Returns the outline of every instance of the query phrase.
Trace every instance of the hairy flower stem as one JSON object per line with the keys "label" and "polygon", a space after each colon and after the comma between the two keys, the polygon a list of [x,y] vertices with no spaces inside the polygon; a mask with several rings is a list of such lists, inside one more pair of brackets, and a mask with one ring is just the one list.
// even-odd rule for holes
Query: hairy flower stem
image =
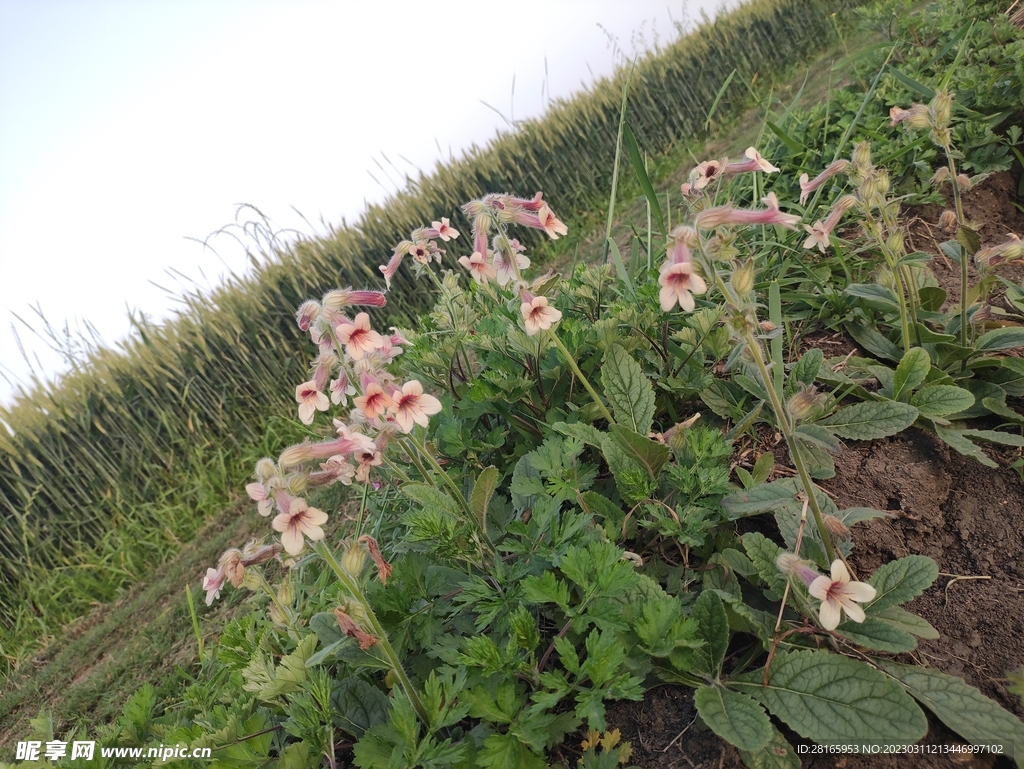
{"label": "hairy flower stem", "polygon": [[[968,347],[967,303],[968,275],[967,253],[964,245],[960,243],[958,238],[961,280],[960,311],[960,342],[963,347]],[[947,144],[941,147],[945,153],[950,174],[950,184],[952,188],[958,224],[962,229],[965,225],[965,219],[956,170],[951,147]]]}
{"label": "hairy flower stem", "polygon": [[495,547],[486,532],[482,524],[478,521],[464,495],[458,488],[450,477],[426,448],[426,446],[410,435],[401,442],[407,453],[412,454],[407,443],[412,444],[423,458],[429,463],[434,470],[444,481],[446,485],[460,505],[465,515],[467,520],[475,524],[479,533],[492,555],[496,553]]}
{"label": "hairy flower stem", "polygon": [[610,425],[615,425],[616,422],[610,413],[600,397],[576,363],[572,355],[560,340],[552,329],[548,334],[576,376],[582,383]]}
{"label": "hairy flower stem", "polygon": [[281,615],[286,620],[285,624],[291,636],[295,639],[299,639],[301,637],[295,625],[295,618],[292,610],[284,606],[278,597],[276,592],[266,579],[263,574],[258,571],[254,571],[258,578],[262,589],[268,596]]}
{"label": "hairy flower stem", "polygon": [[320,555],[332,570],[345,589],[362,607],[366,613],[366,619],[382,651],[387,659],[417,714],[425,724],[429,725],[430,721],[425,709],[395,650],[391,645],[385,631],[365,597],[358,582],[344,570],[324,541],[320,541],[314,544],[315,551]]}
{"label": "hairy flower stem", "polygon": [[908,289],[904,284],[904,278],[896,256],[890,250],[884,236],[884,231],[865,205],[865,215],[868,222],[868,231],[874,236],[891,271],[896,285],[896,292],[900,311],[901,323],[902,346],[905,353],[911,349],[911,340],[909,324],[909,317],[906,294]]}
{"label": "hairy flower stem", "polygon": [[515,280],[517,282],[522,280],[521,273],[516,258],[517,254],[513,249],[505,231],[504,227],[499,226],[498,231],[509,257]]}
{"label": "hairy flower stem", "polygon": [[[814,517],[816,526],[825,548],[826,554],[830,564],[836,557],[831,537],[825,525],[822,513],[815,492],[815,487],[800,453],[795,437],[795,433],[784,404],[774,386],[759,343],[751,327],[747,327],[742,333],[742,340],[749,350],[756,364],[762,385],[771,403],[779,427],[785,437],[792,461],[798,473]],[[734,294],[718,272],[714,270],[715,282],[727,301],[735,307]]]}

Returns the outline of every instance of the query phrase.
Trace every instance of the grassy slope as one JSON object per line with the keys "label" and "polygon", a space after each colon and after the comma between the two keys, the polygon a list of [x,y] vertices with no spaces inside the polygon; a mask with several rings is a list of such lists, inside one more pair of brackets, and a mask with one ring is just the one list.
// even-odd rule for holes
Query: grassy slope
{"label": "grassy slope", "polygon": [[[154,684],[161,699],[187,685],[198,652],[185,596],[184,585],[190,585],[197,600],[202,634],[208,643],[240,609],[245,593],[231,590],[211,610],[202,605],[199,577],[226,548],[266,534],[266,521],[254,516],[252,506],[246,505],[228,510],[217,520],[205,527],[192,543],[113,604],[97,607],[89,616],[71,626],[37,658],[24,665],[3,684],[0,699],[0,760],[14,743],[29,732],[28,722],[42,710],[50,712],[61,736],[76,724],[95,734],[95,726],[109,722],[119,714],[125,699],[146,682]],[[789,77],[773,85],[761,83],[757,91],[762,105],[736,116],[721,103],[715,117],[719,136],[705,145],[677,145],[668,155],[651,159],[651,177],[659,194],[668,194],[673,207],[679,202],[679,185],[695,162],[706,157],[739,156],[747,146],[757,143],[763,129],[765,109],[780,114],[802,88],[801,104],[824,98],[844,73],[832,71],[832,64],[840,58],[868,46],[873,40],[857,39],[828,50],[811,63],[794,69]],[[626,255],[632,226],[646,229],[646,207],[625,157],[620,171],[620,192],[612,233]],[[574,240],[573,252],[557,255],[557,264],[568,264],[575,258],[591,260],[601,257],[606,211],[595,210],[590,216],[572,221],[572,230],[589,234]],[[551,198],[557,201],[557,190],[551,190]]]}

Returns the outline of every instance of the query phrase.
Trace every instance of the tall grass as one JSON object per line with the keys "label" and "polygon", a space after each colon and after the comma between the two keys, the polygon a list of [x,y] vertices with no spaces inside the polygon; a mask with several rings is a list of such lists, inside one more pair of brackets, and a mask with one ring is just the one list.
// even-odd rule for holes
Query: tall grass
{"label": "tall grass", "polygon": [[[385,204],[371,206],[359,223],[317,239],[300,239],[288,246],[264,241],[254,276],[234,279],[211,294],[186,296],[178,318],[161,326],[138,322],[135,336],[113,349],[101,349],[54,387],[22,392],[13,406],[0,412],[13,434],[0,430],[0,653],[13,662],[24,639],[52,632],[95,602],[110,599],[125,581],[139,578],[156,557],[190,538],[202,522],[228,502],[251,468],[251,445],[270,455],[301,433],[301,426],[279,415],[292,415],[294,385],[305,378],[303,346],[291,312],[301,300],[340,285],[381,286],[378,266],[402,236],[442,214],[456,218],[459,204],[489,191],[548,192],[560,213],[580,212],[608,197],[625,71],[578,97],[556,102],[546,115],[418,179]],[[638,143],[655,153],[700,137],[713,104],[744,103],[753,74],[766,76],[825,46],[836,34],[832,14],[858,4],[857,0],[755,0],[637,63],[626,110]],[[399,272],[387,308],[392,324],[407,321],[421,309],[421,295]]]}

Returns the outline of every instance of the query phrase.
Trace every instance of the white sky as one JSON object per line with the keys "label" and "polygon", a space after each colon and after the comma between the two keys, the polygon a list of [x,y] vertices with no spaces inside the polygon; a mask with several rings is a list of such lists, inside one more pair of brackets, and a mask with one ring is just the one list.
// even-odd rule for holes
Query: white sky
{"label": "white sky", "polygon": [[516,120],[541,114],[547,97],[567,96],[613,70],[618,58],[676,37],[675,24],[720,6],[715,0],[519,0],[510,3],[451,0],[334,0],[0,0],[0,404],[11,402],[12,387],[4,378],[27,382],[29,369],[15,343],[12,324],[47,378],[61,372],[61,361],[11,314],[39,324],[32,307],[38,305],[55,328],[90,322],[110,344],[128,333],[128,308],[161,319],[175,307],[173,295],[193,286],[167,273],[171,267],[203,286],[215,285],[223,274],[246,271],[244,252],[223,236],[215,241],[219,257],[195,243],[234,219],[237,203],[253,203],[279,226],[312,232],[295,208],[320,232],[346,218],[354,223],[367,202],[381,201],[420,168],[430,170],[439,158],[488,141],[505,123],[484,101]]}

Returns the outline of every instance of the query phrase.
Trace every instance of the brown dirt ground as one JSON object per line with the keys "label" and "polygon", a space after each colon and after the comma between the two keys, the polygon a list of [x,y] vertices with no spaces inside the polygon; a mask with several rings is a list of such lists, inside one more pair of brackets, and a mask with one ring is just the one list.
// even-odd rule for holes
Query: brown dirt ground
{"label": "brown dirt ground", "polygon": [[[866,506],[889,511],[894,517],[866,522],[854,530],[856,546],[851,562],[859,572],[870,573],[886,562],[911,554],[926,554],[937,561],[941,575],[934,586],[905,607],[928,620],[942,635],[937,641],[922,640],[915,652],[897,659],[924,665],[964,679],[1016,715],[1024,717],[1024,702],[1008,692],[1006,674],[1024,665],[1024,482],[1008,465],[1020,452],[987,450],[1001,465],[993,471],[957,453],[930,434],[913,429],[891,438],[870,442],[850,442],[837,460],[837,476],[821,484],[841,507]],[[664,685],[651,690],[641,702],[614,703],[608,710],[609,728],[618,728],[635,749],[631,762],[645,769],[722,769],[744,766],[736,750],[698,724],[691,689]],[[998,173],[964,196],[966,217],[977,225],[984,245],[1002,242],[1009,231],[1024,236],[1024,213],[1013,205],[1017,183],[1011,173]],[[804,757],[803,769],[940,769],[944,768],[999,769],[1013,765],[1006,757],[952,753],[862,757],[840,756]],[[939,255],[938,242],[947,238],[934,227],[942,208],[924,205],[908,212],[914,248]],[[952,302],[959,300],[959,267],[937,255],[932,268]],[[962,740],[929,714],[930,730],[922,744],[955,745]],[[1001,273],[1018,282],[1024,277],[1024,267],[1018,265]],[[839,335],[829,336],[832,345],[855,347]],[[807,743],[783,728],[794,747]],[[837,354],[837,347],[825,347],[826,356]]]}

